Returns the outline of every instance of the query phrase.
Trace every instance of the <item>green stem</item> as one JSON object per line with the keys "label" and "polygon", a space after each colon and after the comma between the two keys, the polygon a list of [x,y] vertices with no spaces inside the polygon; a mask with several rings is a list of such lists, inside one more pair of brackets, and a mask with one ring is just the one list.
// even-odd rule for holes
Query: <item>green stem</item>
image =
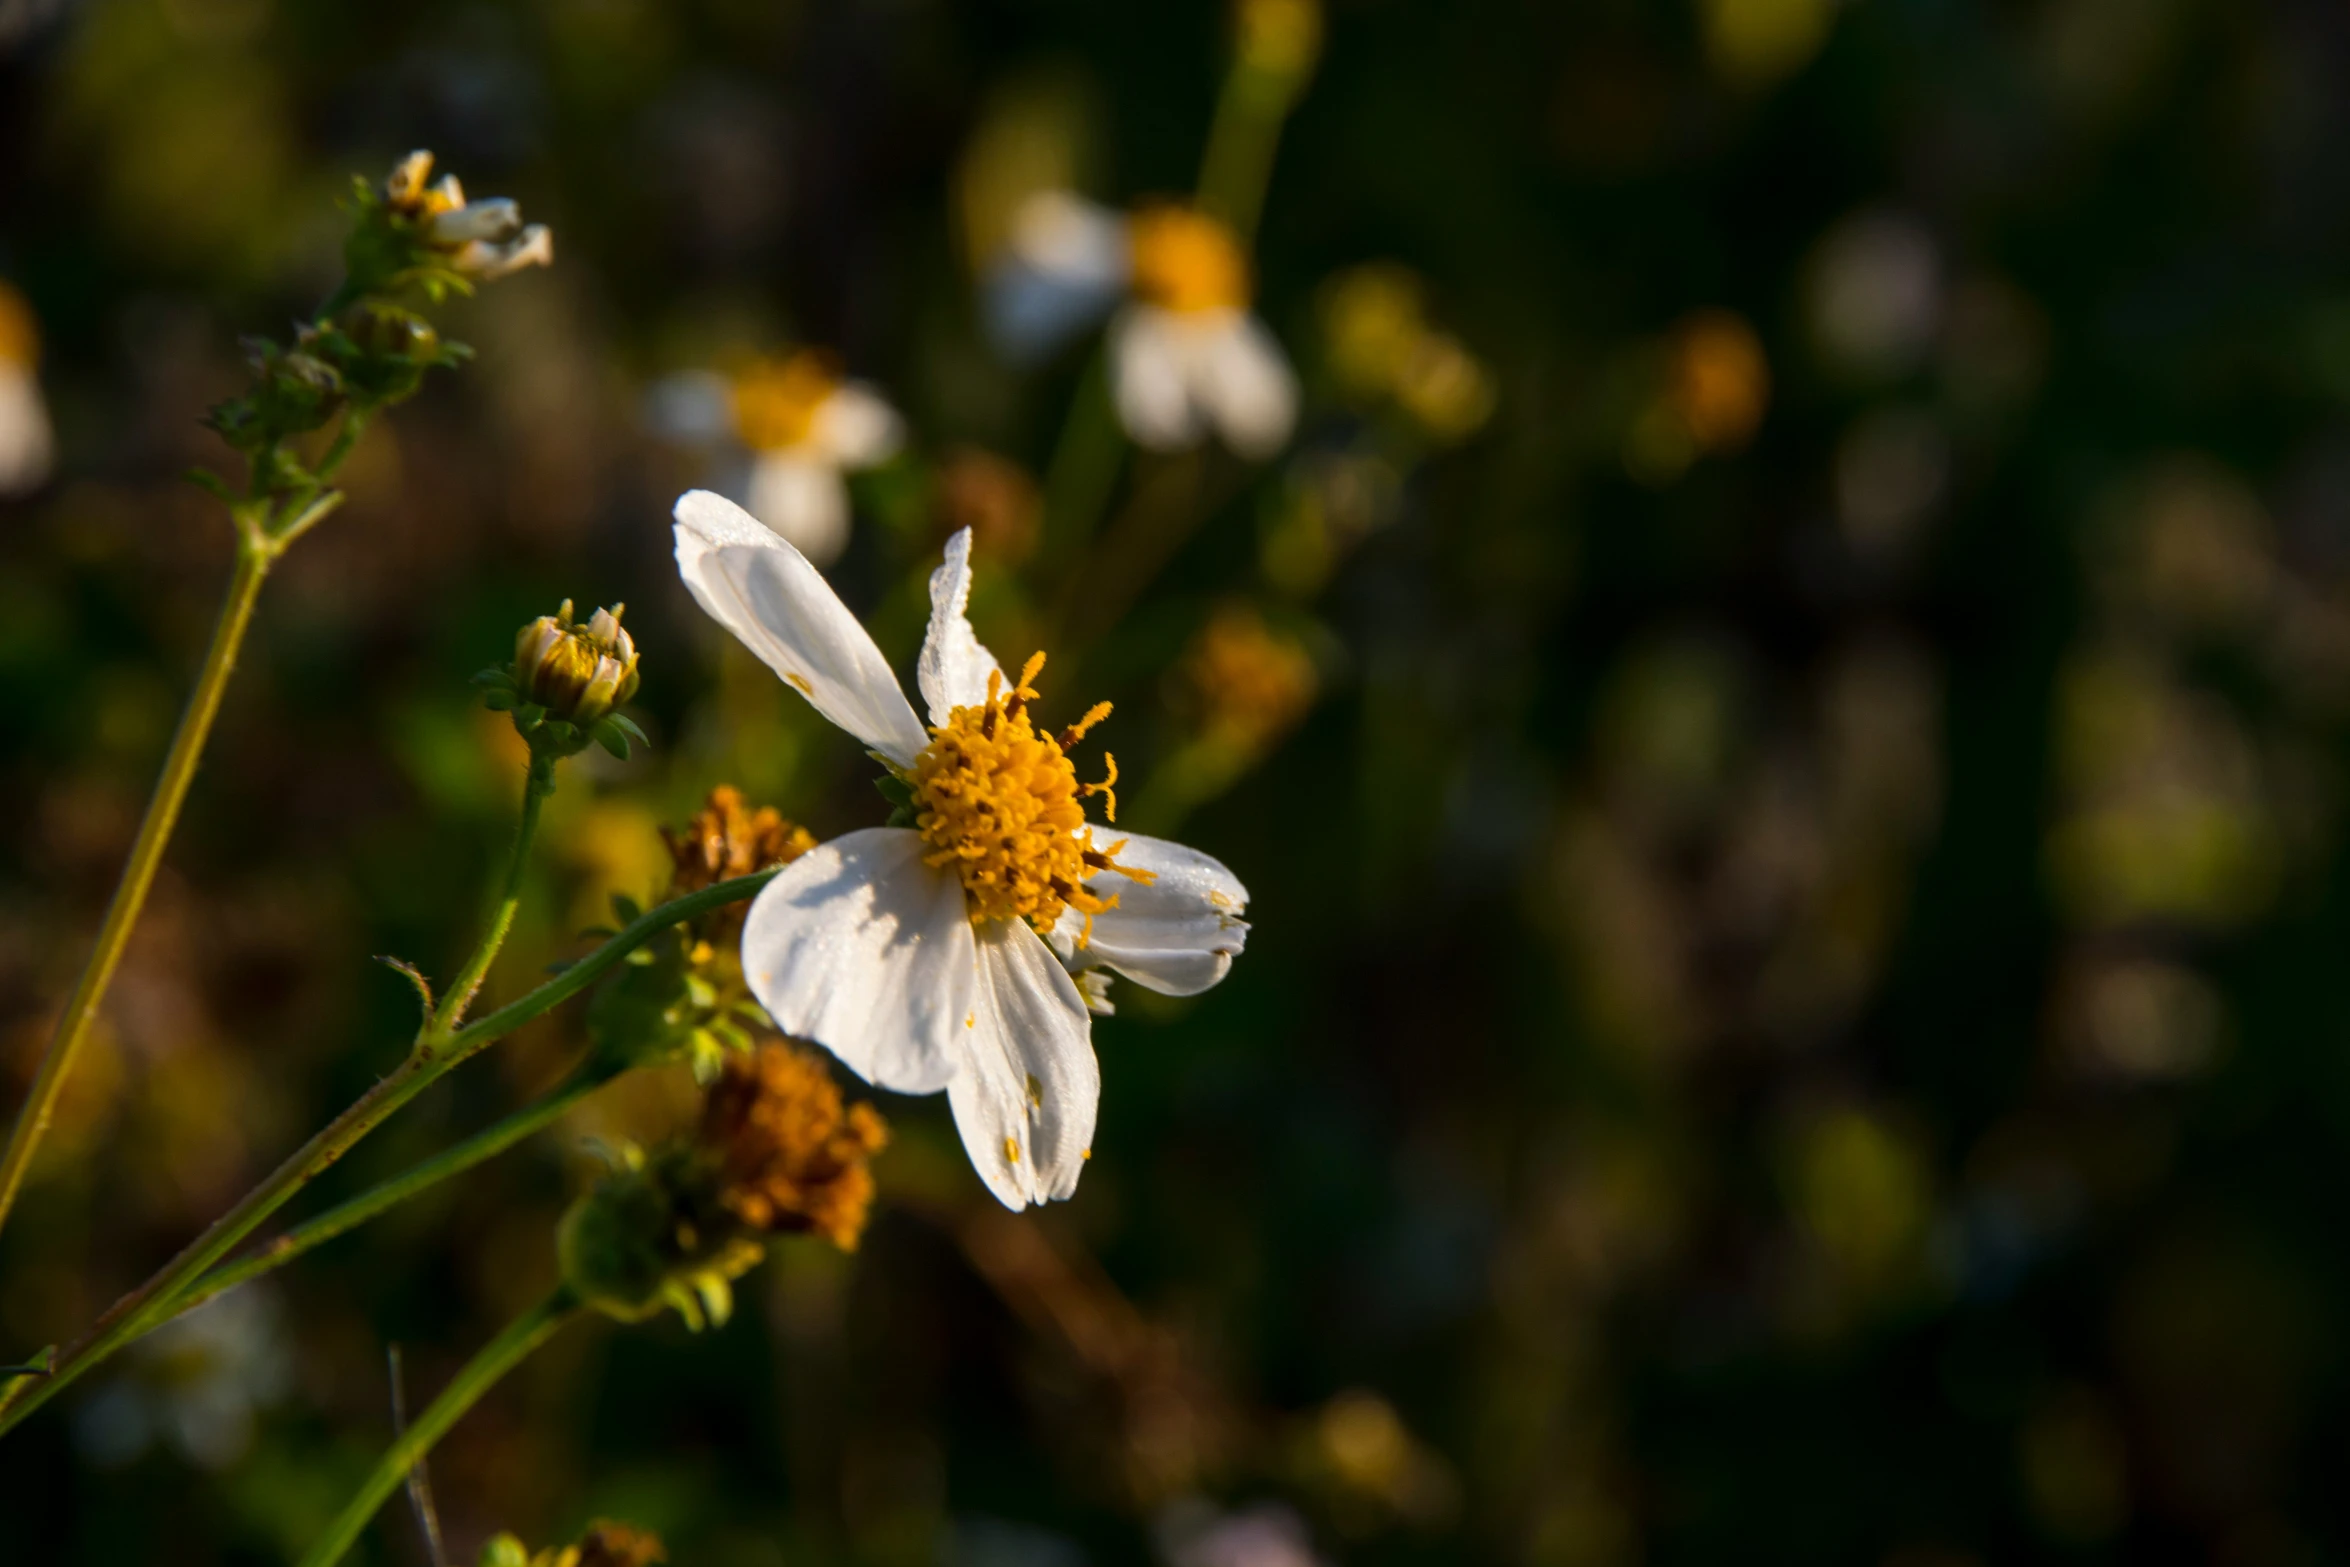
{"label": "green stem", "polygon": [[1113,408],[1108,380],[1107,348],[1095,351],[1075,392],[1046,471],[1044,486],[1045,551],[1049,560],[1068,563],[1078,559],[1090,541],[1117,480],[1127,447]]}
{"label": "green stem", "polygon": [[156,1327],[281,1266],[439,1184],[482,1163],[547,1127],[613,1078],[608,1070],[589,1070],[472,1137],[283,1234],[247,1256],[214,1269],[171,1303],[167,1314],[157,1319]]}
{"label": "green stem", "polygon": [[403,1063],[313,1137],[153,1277],[116,1303],[82,1339],[58,1355],[51,1376],[14,1382],[15,1401],[0,1393],[0,1434],[4,1434],[100,1361],[168,1317],[179,1294],[213,1267],[257,1227],[384,1120],[432,1082],[481,1049],[580,992],[661,931],[707,911],[755,895],[776,873],[768,871],[717,883],[645,913],[587,957],[524,996],[437,1041],[424,1036]]}
{"label": "green stem", "polygon": [[142,822],[88,960],[58,1022],[0,1160],[0,1225],[4,1225],[52,1115],[68,1074],[88,1036],[146,898],[197,769],[276,550],[241,526],[237,559],[210,644]]}
{"label": "green stem", "polygon": [[566,1289],[560,1287],[543,1302],[516,1319],[469,1362],[413,1424],[393,1442],[347,1506],[302,1559],[301,1567],[331,1567],[345,1555],[369,1522],[436,1443],[495,1383],[583,1311]]}
{"label": "green stem", "polygon": [[431,1036],[452,1034],[478,990],[511,929],[519,907],[529,848],[534,840],[544,799],[553,792],[556,757],[534,747],[526,776],[521,813],[500,896],[482,940],[446,992],[426,1031]]}
{"label": "green stem", "polygon": [[1227,224],[1244,250],[1251,244],[1260,216],[1284,121],[1299,84],[1238,63],[1228,72],[1212,121],[1197,190],[1198,205]]}

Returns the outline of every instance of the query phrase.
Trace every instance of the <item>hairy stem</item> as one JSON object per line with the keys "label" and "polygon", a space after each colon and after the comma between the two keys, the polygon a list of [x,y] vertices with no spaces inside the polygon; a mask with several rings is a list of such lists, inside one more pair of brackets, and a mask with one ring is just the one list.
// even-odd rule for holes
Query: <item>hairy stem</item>
{"label": "hairy stem", "polygon": [[217,1267],[175,1299],[155,1323],[157,1327],[338,1237],[443,1182],[482,1163],[545,1128],[612,1079],[611,1071],[586,1069],[547,1095],[460,1143],[320,1215],[293,1228],[244,1257]]}
{"label": "hairy stem", "polygon": [[83,1338],[59,1354],[48,1377],[19,1379],[0,1397],[0,1433],[5,1433],[100,1361],[171,1315],[177,1296],[381,1122],[442,1075],[483,1048],[577,994],[661,931],[716,907],[750,898],[776,874],[765,871],[712,885],[643,914],[584,959],[522,997],[435,1042],[421,1040],[404,1062],[298,1150],[161,1270],[113,1306]]}
{"label": "hairy stem", "polygon": [[432,1404],[393,1442],[347,1506],[302,1559],[301,1567],[331,1567],[345,1555],[369,1522],[434,1445],[497,1381],[583,1311],[565,1288],[559,1288],[543,1302],[516,1319],[462,1368]]}
{"label": "hairy stem", "polygon": [[92,1027],[143,906],[194,777],[275,551],[242,527],[234,570],[203,662],[129,856],[113,894],[92,951],[62,1013],[0,1159],[0,1225],[4,1225],[49,1122],[69,1072]]}

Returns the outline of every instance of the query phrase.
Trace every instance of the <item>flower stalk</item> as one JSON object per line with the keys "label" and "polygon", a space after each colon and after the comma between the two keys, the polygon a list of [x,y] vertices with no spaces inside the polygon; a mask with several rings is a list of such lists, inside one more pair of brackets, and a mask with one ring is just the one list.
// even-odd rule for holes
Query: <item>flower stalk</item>
{"label": "flower stalk", "polygon": [[341,1560],[379,1510],[439,1440],[493,1385],[584,1311],[566,1287],[560,1287],[538,1305],[517,1318],[462,1368],[430,1406],[392,1442],[353,1498],[302,1559],[301,1567],[329,1567]]}
{"label": "flower stalk", "polygon": [[[260,338],[247,343],[253,381],[246,393],[213,408],[208,423],[247,460],[248,484],[242,497],[207,471],[190,476],[227,504],[237,533],[237,557],[205,658],[91,952],[58,1021],[0,1158],[0,1226],[4,1226],[127,947],[200,762],[263,584],[278,556],[343,502],[331,481],[355,445],[372,411],[414,394],[428,369],[460,363],[468,351],[443,341],[423,318],[395,303],[400,292],[417,285],[434,299],[552,257],[544,226],[522,227],[509,201],[466,205],[452,176],[428,192],[429,153],[405,159],[381,190],[361,180],[343,282],[286,347]],[[333,420],[337,432],[314,464],[304,465],[294,443]]]}
{"label": "flower stalk", "polygon": [[320,1215],[290,1229],[245,1257],[218,1267],[174,1299],[167,1315],[157,1320],[156,1327],[276,1269],[490,1159],[546,1128],[613,1079],[616,1071],[590,1066],[537,1100],[460,1143]]}
{"label": "flower stalk", "polygon": [[589,986],[641,946],[674,925],[718,907],[753,897],[776,873],[764,871],[712,885],[639,916],[590,955],[523,996],[442,1037],[425,1032],[402,1064],[321,1130],[161,1270],[110,1309],[83,1338],[57,1355],[48,1377],[15,1381],[13,1401],[0,1392],[0,1435],[9,1430],[105,1358],[177,1313],[179,1295],[380,1123],[455,1066]]}

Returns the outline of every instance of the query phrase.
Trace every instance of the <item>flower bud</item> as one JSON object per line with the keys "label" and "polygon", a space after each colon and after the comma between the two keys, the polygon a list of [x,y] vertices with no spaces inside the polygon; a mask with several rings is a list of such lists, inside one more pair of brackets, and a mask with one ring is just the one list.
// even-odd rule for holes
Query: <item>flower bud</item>
{"label": "flower bud", "polygon": [[382,206],[396,221],[395,228],[450,270],[479,281],[491,281],[528,266],[552,264],[552,233],[544,224],[524,224],[517,204],[507,197],[468,202],[460,182],[453,174],[428,184],[434,156],[421,149],[408,155],[391,173],[381,191]]}
{"label": "flower bud", "polygon": [[514,686],[522,700],[543,707],[551,719],[587,727],[633,696],[638,687],[638,654],[619,617],[624,606],[598,610],[584,628],[571,622],[572,604],[567,599],[555,615],[540,617],[518,633],[513,671]]}

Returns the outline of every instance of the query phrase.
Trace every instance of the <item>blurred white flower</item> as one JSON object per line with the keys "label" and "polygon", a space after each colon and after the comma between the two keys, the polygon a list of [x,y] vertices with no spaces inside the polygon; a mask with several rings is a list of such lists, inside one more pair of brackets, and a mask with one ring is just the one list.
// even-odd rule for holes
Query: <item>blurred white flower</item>
{"label": "blurred white flower", "polygon": [[880,464],[895,454],[903,442],[902,420],[874,387],[842,378],[829,355],[807,349],[778,360],[758,361],[730,381],[711,372],[688,372],[666,378],[651,390],[647,412],[655,431],[673,440],[739,453],[740,463],[725,489],[752,514],[819,566],[839,557],[849,536],[850,502],[843,474]]}
{"label": "blurred white flower", "polygon": [[1843,220],[1822,239],[1810,265],[1808,311],[1813,339],[1824,360],[1839,373],[1863,379],[1892,379],[1914,370],[1938,335],[1943,317],[1945,284],[1942,256],[1933,238],[1912,219],[1892,211],[1868,211]]}
{"label": "blurred white flower", "polygon": [[1164,450],[1194,446],[1212,433],[1246,458],[1267,457],[1287,440],[1295,421],[1298,392],[1294,374],[1275,339],[1250,310],[1249,266],[1232,231],[1204,213],[1175,205],[1153,205],[1123,216],[1061,190],[1030,195],[1014,214],[1008,241],[985,281],[990,330],[1007,352],[1022,358],[1041,354],[1116,308],[1109,327],[1112,391],[1122,422],[1139,445]]}
{"label": "blurred white flower", "polygon": [[40,339],[35,318],[23,296],[4,282],[0,282],[0,495],[20,494],[34,489],[48,476],[53,458],[53,434],[36,375]]}
{"label": "blurred white flower", "polygon": [[1114,760],[1104,784],[1079,784],[1066,754],[1109,709],[1101,703],[1056,736],[1036,729],[1030,709],[1041,653],[1012,681],[976,638],[964,612],[971,581],[969,529],[954,535],[930,584],[932,613],[917,672],[931,726],[919,721],[880,651],[804,555],[723,497],[694,490],[676,504],[676,560],[694,599],[830,720],[858,738],[888,769],[907,824],[852,832],[800,855],[751,904],[741,948],[745,980],[782,1031],[823,1045],[870,1084],[911,1094],[945,1091],[971,1160],[991,1192],[1012,1209],[1071,1196],[1088,1153],[1100,1089],[1086,996],[1069,972],[1105,966],[1164,994],[1194,995],[1218,983],[1245,942],[1247,890],[1217,860],[1176,844],[1134,835],[1097,846],[1082,803],[1098,793],[1114,821]]}
{"label": "blurred white flower", "polygon": [[251,1444],[258,1412],[284,1398],[293,1382],[278,1299],[265,1289],[249,1286],[210,1302],[143,1339],[130,1356],[131,1368],[87,1403],[75,1416],[74,1443],[92,1463],[110,1469],[129,1464],[158,1441],[170,1445],[189,1461],[209,1470],[223,1470],[240,1460]]}
{"label": "blurred white flower", "polygon": [[1196,1500],[1173,1505],[1155,1528],[1167,1567],[1323,1567],[1312,1548],[1306,1527],[1294,1510],[1279,1504],[1263,1504],[1241,1512],[1221,1513]]}

